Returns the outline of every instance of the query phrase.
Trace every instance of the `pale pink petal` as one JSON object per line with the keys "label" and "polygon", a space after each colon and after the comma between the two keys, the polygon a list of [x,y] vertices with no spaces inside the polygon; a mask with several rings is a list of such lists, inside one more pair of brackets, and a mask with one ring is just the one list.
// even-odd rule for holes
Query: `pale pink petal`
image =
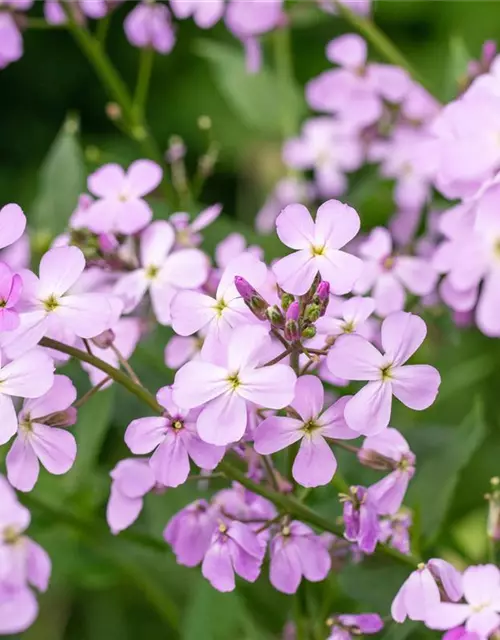
{"label": "pale pink petal", "polygon": [[85,265],[85,258],[81,250],[74,246],[69,246],[52,249],[45,253],[40,262],[40,289],[39,294],[42,299],[46,296],[52,295],[61,296],[75,283],[83,272]]}
{"label": "pale pink petal", "polygon": [[121,299],[123,306],[123,313],[131,313],[139,304],[143,298],[149,286],[149,282],[144,269],[139,269],[123,275],[116,283],[113,289],[113,294]]}
{"label": "pale pink petal", "polygon": [[324,401],[324,391],[322,383],[317,377],[310,375],[306,375],[298,377],[295,388],[295,396],[291,404],[305,422],[317,417],[323,409]]}
{"label": "pale pink petal", "polygon": [[8,204],[0,209],[0,249],[1,249],[10,245],[17,241],[23,234],[26,226],[26,218],[21,208],[16,204]]}
{"label": "pale pink petal", "polygon": [[434,367],[427,365],[406,365],[391,370],[392,380],[392,393],[404,404],[410,408],[416,410],[420,410],[427,409],[435,401],[439,388],[441,380],[439,373]]}
{"label": "pale pink petal", "polygon": [[384,363],[384,359],[380,353],[371,343],[361,336],[355,335],[348,335],[339,337],[328,355],[327,361],[328,367],[333,374],[340,378],[348,380],[379,380]]}
{"label": "pale pink petal", "polygon": [[315,246],[326,246],[330,249],[339,249],[345,245],[356,236],[360,228],[360,218],[356,211],[348,205],[337,200],[329,200],[320,206],[316,214],[314,242]]}
{"label": "pale pink petal", "polygon": [[110,474],[114,482],[120,493],[128,498],[141,498],[154,488],[155,483],[155,479],[147,461],[142,459],[129,458],[121,461],[117,464]]}
{"label": "pale pink petal", "polygon": [[0,445],[8,442],[17,431],[18,425],[16,412],[11,398],[0,393]]}
{"label": "pale pink petal", "polygon": [[125,181],[127,192],[133,197],[141,197],[153,191],[161,182],[163,174],[161,167],[156,163],[150,160],[137,160],[130,165],[127,172]]}
{"label": "pale pink petal", "polygon": [[139,455],[149,453],[162,443],[165,438],[166,432],[166,418],[162,417],[148,417],[134,420],[128,426],[125,432],[124,440],[132,453]]}
{"label": "pale pink petal", "polygon": [[201,440],[196,432],[192,433],[183,433],[182,436],[187,450],[190,457],[200,469],[210,470],[215,469],[225,454],[226,449],[222,446],[216,446],[208,444]]}
{"label": "pale pink petal", "polygon": [[54,378],[53,372],[54,368],[52,359],[41,350],[33,350],[12,361],[0,370],[0,374],[2,381],[0,384],[0,393],[15,396],[26,398],[33,398],[38,397],[49,391],[53,384]]}
{"label": "pale pink petal", "polygon": [[353,439],[359,437],[359,433],[354,431],[347,426],[344,414],[346,405],[353,396],[348,395],[340,398],[320,415],[316,422],[321,428],[321,435],[326,438],[345,439]]}
{"label": "pale pink petal", "polygon": [[367,56],[367,46],[365,40],[360,36],[356,34],[345,34],[329,42],[327,47],[326,54],[329,61],[344,67],[355,70],[364,66]]}
{"label": "pale pink petal", "polygon": [[401,311],[392,314],[385,319],[381,328],[381,343],[386,355],[390,359],[394,366],[398,366],[404,363],[414,354],[424,341],[427,331],[425,322],[419,317],[413,314]]}
{"label": "pale pink petal", "polygon": [[405,604],[404,599],[404,592],[405,584],[403,584],[393,600],[391,607],[391,615],[394,620],[399,623],[403,623],[407,617],[407,613]]}
{"label": "pale pink petal", "polygon": [[405,584],[404,599],[409,618],[413,620],[425,620],[428,612],[438,605],[440,598],[439,590],[433,577],[428,569],[424,568],[423,570],[418,570],[412,573]]}
{"label": "pale pink petal", "polygon": [[310,247],[314,242],[314,224],[310,213],[304,205],[298,204],[290,204],[281,211],[276,221],[276,225],[277,233],[282,243],[293,249],[305,249]]}
{"label": "pale pink petal", "polygon": [[488,638],[496,630],[497,630],[500,624],[500,615],[491,609],[486,609],[484,610],[472,613],[472,614],[466,624],[467,631],[476,633],[481,638]]}
{"label": "pale pink petal", "polygon": [[426,625],[430,628],[433,629],[443,630],[455,628],[463,624],[470,614],[470,609],[469,605],[452,603],[446,602],[442,602],[430,608],[426,615],[425,620]]}
{"label": "pale pink petal", "polygon": [[20,491],[27,492],[31,491],[35,485],[39,474],[39,464],[38,459],[31,446],[30,440],[22,436],[18,436],[14,441],[6,459],[7,476],[12,486]]}
{"label": "pale pink petal", "polygon": [[62,320],[67,328],[74,332],[76,336],[88,339],[96,336],[113,326],[118,321],[117,312],[121,311],[121,305],[116,304],[117,299],[112,296],[98,293],[84,293],[76,295],[68,295],[63,297],[54,313]]}
{"label": "pale pink petal", "polygon": [[47,552],[42,547],[32,540],[28,540],[27,574],[28,580],[30,584],[43,593],[48,589],[52,566],[50,558]]}
{"label": "pale pink petal", "polygon": [[128,235],[134,234],[140,231],[146,227],[153,217],[153,213],[150,207],[146,201],[141,199],[135,199],[125,201],[120,203],[120,207],[115,219],[114,228],[111,230]]}
{"label": "pale pink petal", "polygon": [[359,252],[362,257],[367,258],[373,261],[380,262],[389,257],[392,251],[392,240],[390,232],[385,227],[377,227],[371,231],[367,239],[361,244]]}
{"label": "pale pink petal", "polygon": [[219,543],[211,545],[204,557],[202,565],[202,574],[211,584],[217,590],[223,592],[229,592],[235,590],[235,579],[234,572],[230,556],[225,544]]}
{"label": "pale pink petal", "polygon": [[157,278],[152,284],[150,291],[152,305],[155,316],[158,322],[163,325],[170,325],[172,320],[171,315],[171,308],[173,299],[177,296],[178,289],[166,282],[162,282]]}
{"label": "pale pink petal", "polygon": [[4,635],[17,634],[26,631],[34,622],[38,613],[38,605],[36,597],[28,587],[23,588],[3,594],[0,600],[0,634]]}
{"label": "pale pink petal", "polygon": [[357,257],[343,251],[327,248],[323,254],[315,257],[316,266],[321,274],[322,278],[330,283],[331,292],[337,295],[343,295],[350,292],[353,288],[356,281],[361,275],[363,268],[363,262]]}
{"label": "pale pink petal", "polygon": [[386,382],[378,381],[380,382],[370,382],[357,393],[353,397],[346,405],[345,412],[345,418],[347,423],[350,428],[359,433],[365,435],[370,435],[378,433],[388,426],[390,419],[392,403],[392,397],[391,384]]}
{"label": "pale pink petal", "polygon": [[500,592],[500,570],[494,565],[489,564],[485,565],[474,566],[467,568],[463,575],[463,587],[465,599],[473,606],[480,606],[498,596]]}
{"label": "pale pink petal", "polygon": [[258,425],[254,432],[254,447],[257,453],[264,455],[272,454],[283,449],[300,440],[304,434],[302,430],[303,424],[302,422],[292,418],[273,416],[267,418]]}
{"label": "pale pink petal", "polygon": [[178,406],[184,409],[194,408],[212,400],[226,391],[229,387],[227,379],[228,375],[226,369],[207,362],[198,361],[185,364],[176,374],[172,390],[173,401]]}
{"label": "pale pink petal", "polygon": [[112,533],[116,535],[121,531],[127,528],[136,521],[143,507],[143,501],[142,497],[138,498],[128,498],[112,486],[110,497],[108,502],[106,515],[108,524]]}
{"label": "pale pink petal", "polygon": [[117,222],[123,211],[123,202],[114,198],[105,198],[107,199],[98,200],[92,203],[86,212],[86,226],[92,231],[97,234],[111,232],[115,233],[119,230]]}
{"label": "pale pink petal", "polygon": [[178,334],[182,336],[188,336],[198,331],[212,321],[216,316],[216,301],[210,296],[194,291],[181,291],[173,299],[171,305],[171,318],[173,330]]}
{"label": "pale pink petal", "polygon": [[305,578],[312,582],[316,582],[324,580],[327,576],[331,568],[331,560],[329,552],[326,546],[322,542],[319,536],[306,535],[297,537],[297,545],[299,549],[303,573]]}
{"label": "pale pink petal", "polygon": [[421,258],[406,256],[396,257],[394,271],[401,281],[410,292],[416,295],[421,296],[427,295],[433,291],[437,283],[438,275],[431,262]]}
{"label": "pale pink petal", "polygon": [[270,558],[270,570],[269,579],[274,588],[283,593],[292,594],[296,592],[300,584],[302,577],[302,570],[298,546],[293,543],[288,543],[287,539],[277,538],[272,544]]}
{"label": "pale pink petal", "polygon": [[32,431],[30,439],[33,450],[42,464],[48,472],[57,475],[65,474],[72,466],[75,460],[77,452],[77,446],[74,436],[69,432],[62,429],[47,426],[35,423],[32,427]]}
{"label": "pale pink petal", "polygon": [[159,220],[152,223],[148,227],[141,235],[140,255],[141,263],[144,267],[153,266],[160,267],[164,262],[171,250],[175,242],[175,232],[172,226],[166,220]]}
{"label": "pale pink petal", "polygon": [[271,344],[268,328],[261,325],[245,325],[235,329],[232,333],[228,348],[227,360],[228,364],[228,370],[236,372],[246,367],[255,367],[262,362],[262,354],[267,352]]}
{"label": "pale pink petal", "polygon": [[238,389],[238,393],[245,399],[267,408],[278,409],[285,407],[293,401],[296,381],[296,375],[289,365],[278,364],[258,369],[248,369],[241,372],[240,377],[241,386]]}
{"label": "pale pink petal", "polygon": [[229,392],[222,395],[209,403],[202,411],[197,420],[197,430],[200,437],[203,441],[214,445],[223,446],[234,442],[238,442],[243,436],[245,432],[247,421],[247,409],[245,400],[233,392]]}
{"label": "pale pink petal", "polygon": [[217,219],[222,211],[222,204],[215,204],[205,209],[199,213],[190,225],[193,232],[198,232],[202,230],[208,226]]}
{"label": "pale pink petal", "polygon": [[486,335],[492,337],[500,337],[500,269],[495,267],[488,275],[484,281],[476,312],[476,321],[479,329]]}
{"label": "pale pink petal", "polygon": [[176,336],[174,334],[170,339],[165,349],[165,363],[168,368],[175,370],[181,367],[185,363],[196,355],[199,349],[197,338]]}
{"label": "pale pink petal", "polygon": [[204,284],[207,279],[209,270],[209,262],[207,256],[201,251],[197,249],[183,249],[172,254],[168,257],[160,274],[160,279],[171,284],[178,288],[196,288]]}
{"label": "pale pink petal", "polygon": [[407,489],[410,477],[408,473],[398,471],[394,471],[376,483],[370,486],[368,491],[370,496],[373,498],[377,506],[377,512],[380,514],[394,514],[400,509]]}
{"label": "pale pink petal", "polygon": [[124,185],[125,174],[123,170],[119,165],[112,163],[103,166],[90,175],[88,179],[88,188],[95,196],[102,197],[117,195],[120,193]]}
{"label": "pale pink petal", "polygon": [[268,270],[266,264],[260,260],[254,255],[247,251],[231,260],[222,274],[217,290],[216,296],[219,301],[222,297],[231,299],[239,296],[234,284],[234,280],[235,276],[240,276],[249,282],[257,291],[267,278],[268,274]]}
{"label": "pale pink petal", "polygon": [[356,327],[360,324],[366,321],[373,312],[375,308],[375,302],[373,298],[368,297],[354,296],[343,303],[341,308],[342,316],[347,323],[352,323]]}
{"label": "pale pink petal", "polygon": [[391,271],[387,273],[383,273],[377,278],[372,294],[375,300],[376,306],[376,311],[378,315],[384,317],[396,312],[400,311],[405,307],[406,295],[404,288],[400,282]]}
{"label": "pale pink petal", "polygon": [[324,485],[329,483],[333,477],[337,467],[337,463],[334,455],[324,438],[319,434],[315,435],[313,432],[312,436],[306,436],[302,439],[301,444],[293,465],[293,478],[300,484],[305,487],[315,487]]}
{"label": "pale pink petal", "polygon": [[153,454],[150,460],[150,466],[158,483],[161,485],[169,487],[177,487],[185,482],[189,474],[190,468],[188,454],[182,439],[170,429],[165,436],[164,440]]}
{"label": "pale pink petal", "polygon": [[318,271],[318,265],[316,260],[310,249],[306,248],[291,254],[279,260],[273,264],[272,269],[280,286],[287,292],[297,295],[302,295],[306,293],[311,286]]}
{"label": "pale pink petal", "polygon": [[29,412],[33,419],[43,417],[58,412],[63,411],[73,404],[77,396],[77,391],[71,380],[67,376],[61,375],[55,375],[52,387],[46,394],[39,398],[27,400],[23,406],[23,412]]}

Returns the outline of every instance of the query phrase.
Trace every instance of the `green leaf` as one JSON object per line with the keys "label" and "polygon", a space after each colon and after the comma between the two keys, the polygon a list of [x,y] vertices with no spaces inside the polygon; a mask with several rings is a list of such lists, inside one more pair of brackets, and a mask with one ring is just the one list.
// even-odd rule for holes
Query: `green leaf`
{"label": "green leaf", "polygon": [[69,217],[77,205],[79,195],[86,190],[86,171],[83,153],[78,138],[79,123],[75,117],[68,117],[55,139],[45,159],[40,172],[38,191],[31,209],[29,217],[31,223],[38,232],[45,233],[51,237],[61,232],[66,226]]}
{"label": "green leaf", "polygon": [[[440,531],[452,502],[461,471],[464,469],[485,438],[486,430],[482,405],[476,401],[474,408],[465,418],[460,426],[456,428],[442,428],[439,433],[439,446],[427,451],[425,458],[420,466],[418,462],[419,457],[417,448],[417,473],[408,493],[408,504],[418,510],[420,514],[420,525],[422,533],[428,543],[435,539]],[[428,437],[429,429],[421,429],[421,435]],[[413,447],[410,435],[410,443]]]}
{"label": "green leaf", "polygon": [[393,600],[401,585],[412,570],[389,561],[382,562],[376,558],[364,560],[361,564],[352,564],[345,567],[339,577],[339,583],[345,593],[361,606],[363,610],[370,610],[386,616]]}
{"label": "green leaf", "polygon": [[200,40],[195,43],[195,52],[207,61],[211,69],[214,80],[222,96],[246,126],[263,134],[279,137],[281,133],[284,108],[290,121],[298,122],[306,112],[306,106],[302,93],[294,81],[279,82],[276,74],[271,70],[264,67],[257,73],[251,74],[246,71],[243,50],[218,42],[206,40]]}
{"label": "green leaf", "polygon": [[467,70],[468,64],[472,59],[462,36],[455,35],[450,37],[449,46],[449,57],[445,82],[447,100],[454,98],[463,86],[467,78]]}

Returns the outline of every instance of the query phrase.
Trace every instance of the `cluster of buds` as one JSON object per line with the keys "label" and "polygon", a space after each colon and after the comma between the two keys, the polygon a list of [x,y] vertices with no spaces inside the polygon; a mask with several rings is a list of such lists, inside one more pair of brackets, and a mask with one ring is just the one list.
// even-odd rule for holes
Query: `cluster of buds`
{"label": "cluster of buds", "polygon": [[260,321],[269,321],[274,328],[284,330],[284,338],[290,342],[296,342],[303,338],[310,339],[316,335],[315,322],[324,315],[328,306],[330,293],[330,286],[328,282],[316,279],[309,291],[304,295],[298,297],[283,291],[278,286],[278,291],[280,303],[272,305],[241,276],[235,276],[235,285],[245,304]]}

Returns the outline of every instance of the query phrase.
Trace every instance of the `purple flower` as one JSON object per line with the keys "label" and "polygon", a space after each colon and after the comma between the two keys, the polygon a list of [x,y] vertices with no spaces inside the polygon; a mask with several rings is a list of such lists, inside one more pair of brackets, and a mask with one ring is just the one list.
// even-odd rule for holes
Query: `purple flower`
{"label": "purple flower", "polygon": [[310,581],[317,582],[325,579],[331,567],[331,560],[327,549],[322,540],[307,525],[293,520],[290,524],[282,526],[280,530],[272,539],[270,545],[270,582],[277,590],[289,594],[296,593],[303,576]]}
{"label": "purple flower", "polygon": [[345,530],[344,534],[346,539],[352,542],[356,542],[361,550],[365,553],[370,554],[374,552],[380,535],[380,527],[377,514],[377,507],[366,488],[359,486],[351,487],[350,494],[341,497],[344,503],[343,515]]}
{"label": "purple flower", "polygon": [[[11,245],[15,242],[20,239],[24,232],[26,227],[26,218],[20,207],[16,204],[11,203],[6,205],[0,209],[0,250]],[[0,18],[4,14],[0,14]]]}
{"label": "purple flower", "polygon": [[380,531],[379,538],[379,542],[385,543],[396,549],[401,553],[406,554],[410,554],[410,541],[409,528],[412,524],[412,519],[410,514],[405,512],[400,512],[392,516],[389,516],[379,519]]}
{"label": "purple flower", "polygon": [[350,399],[345,408],[345,416],[347,424],[350,428],[365,435],[374,435],[384,430],[389,425],[392,403],[392,395],[396,396],[402,403],[414,410],[422,410],[427,408],[435,401],[440,383],[440,375],[434,367],[427,365],[408,365],[404,364],[420,346],[425,338],[427,330],[424,320],[410,313],[398,312],[392,314],[385,319],[381,328],[381,341],[384,354],[380,353],[372,344],[360,336],[343,336],[338,339],[329,353],[327,361],[330,371],[340,378],[351,380],[369,380],[368,384]]}
{"label": "purple flower", "polygon": [[327,620],[327,625],[330,626],[331,630],[327,640],[350,640],[364,634],[368,635],[377,633],[383,629],[383,622],[378,614],[367,613],[365,614],[345,614],[333,616]]}
{"label": "purple flower", "polygon": [[393,468],[392,473],[370,487],[368,491],[376,504],[378,513],[384,515],[396,513],[401,506],[410,480],[413,476],[415,471],[415,456],[410,450],[407,442],[404,438],[396,429],[388,428],[379,434],[366,438],[358,455],[361,461],[368,465],[376,466],[380,462]]}
{"label": "purple flower", "polygon": [[426,565],[422,563],[409,577],[403,584],[393,601],[391,608],[391,615],[395,621],[401,623],[405,621],[407,617],[412,620],[426,621],[429,614],[440,602],[440,587],[446,597],[453,602],[457,602],[462,596],[463,591],[461,574],[448,562],[438,559],[432,559]]}
{"label": "purple flower", "polygon": [[140,459],[126,459],[119,462],[111,472],[112,483],[110,496],[107,507],[107,521],[112,533],[116,534],[132,525],[138,517],[142,509],[144,496],[155,487],[156,481],[147,461]]}
{"label": "purple flower", "polygon": [[22,285],[22,279],[20,275],[13,273],[9,266],[4,262],[0,262],[0,331],[10,331],[16,329],[19,325],[20,321],[19,314],[15,307],[19,301],[21,295]]}
{"label": "purple flower", "polygon": [[20,59],[23,53],[23,43],[21,34],[13,16],[9,13],[5,12],[0,12],[0,69],[4,68],[9,64]]}
{"label": "purple flower", "polygon": [[248,525],[234,521],[227,524],[221,521],[213,535],[210,546],[203,559],[202,568],[203,575],[212,585],[216,589],[223,592],[233,591],[235,587],[235,573],[249,582],[254,582],[259,576],[265,553],[266,545],[252,530]]}
{"label": "purple flower", "polygon": [[217,525],[217,511],[209,506],[205,500],[198,500],[180,511],[171,518],[163,533],[164,538],[172,547],[178,563],[190,567],[200,564],[209,548],[213,533]]}
{"label": "purple flower", "polygon": [[145,454],[154,451],[149,463],[158,484],[169,487],[176,487],[185,482],[190,470],[190,457],[200,468],[211,470],[215,468],[225,454],[225,448],[207,444],[200,439],[196,430],[196,422],[199,412],[182,410],[172,401],[172,392],[170,387],[164,387],[158,391],[157,400],[165,409],[165,415],[161,417],[140,418],[130,423],[125,434],[125,442],[133,454]]}
{"label": "purple flower", "polygon": [[175,32],[171,20],[171,16],[167,7],[163,4],[158,3],[142,2],[135,6],[127,16],[124,23],[124,28],[127,38],[132,45],[140,48],[151,47],[161,54],[168,54],[173,48],[175,44]]}
{"label": "purple flower", "polygon": [[170,0],[170,7],[176,18],[180,19],[184,19],[192,16],[194,21],[198,27],[205,29],[211,28],[220,20],[224,13],[225,8],[225,4],[224,0]]}
{"label": "purple flower", "polygon": [[272,454],[300,441],[300,447],[294,462],[292,471],[294,479],[304,487],[315,487],[329,483],[335,473],[337,465],[336,459],[326,440],[332,438],[344,440],[356,438],[357,434],[347,427],[343,415],[345,406],[350,396],[343,397],[323,412],[324,398],[323,385],[319,379],[309,374],[298,378],[295,389],[295,397],[290,406],[294,409],[294,417],[271,416],[260,423],[255,430],[254,437],[255,450],[262,455]]}

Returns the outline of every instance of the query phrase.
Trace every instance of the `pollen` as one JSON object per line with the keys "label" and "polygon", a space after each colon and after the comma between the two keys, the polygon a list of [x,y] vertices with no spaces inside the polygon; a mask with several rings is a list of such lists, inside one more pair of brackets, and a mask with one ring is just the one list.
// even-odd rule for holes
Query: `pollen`
{"label": "pollen", "polygon": [[184,426],[183,422],[182,421],[177,419],[178,420],[174,420],[171,424],[172,428],[173,428],[176,430],[181,430]]}
{"label": "pollen", "polygon": [[317,246],[311,245],[311,252],[312,256],[320,256],[324,255],[325,251],[325,246]]}
{"label": "pollen", "polygon": [[312,420],[310,420],[303,425],[302,429],[306,434],[310,434],[314,431],[321,427],[318,424]]}
{"label": "pollen", "polygon": [[231,386],[232,390],[236,390],[241,384],[241,383],[237,374],[231,374],[233,375],[228,376],[227,380]]}
{"label": "pollen", "polygon": [[343,323],[342,328],[343,332],[346,333],[353,333],[355,330],[355,325],[353,321],[347,321]]}
{"label": "pollen", "polygon": [[43,302],[44,307],[47,312],[51,312],[55,310],[59,307],[59,302],[55,295],[52,294],[52,295],[47,298]]}
{"label": "pollen", "polygon": [[150,280],[154,280],[157,276],[159,272],[159,268],[158,267],[154,265],[150,265],[146,270],[146,277]]}
{"label": "pollen", "polygon": [[386,382],[392,379],[393,378],[392,373],[392,365],[388,365],[381,369],[381,377],[382,381]]}
{"label": "pollen", "polygon": [[213,307],[216,312],[218,317],[220,318],[227,307],[227,306],[226,302],[222,299],[216,302],[218,303]]}

